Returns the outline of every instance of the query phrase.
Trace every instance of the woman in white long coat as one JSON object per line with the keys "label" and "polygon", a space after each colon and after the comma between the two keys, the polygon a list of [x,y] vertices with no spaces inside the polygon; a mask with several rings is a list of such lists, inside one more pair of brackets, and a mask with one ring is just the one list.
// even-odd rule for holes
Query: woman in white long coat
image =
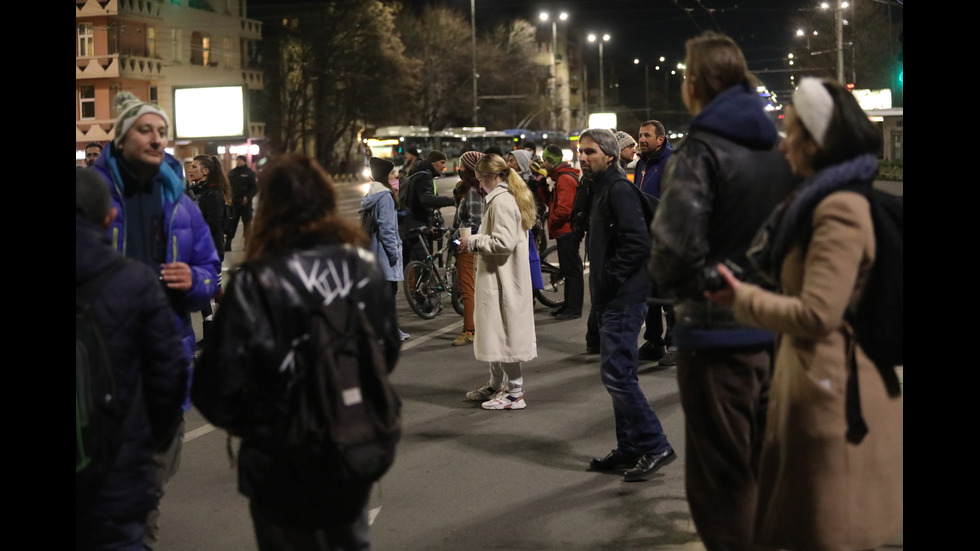
{"label": "woman in white long coat", "polygon": [[477,360],[489,362],[489,379],[466,395],[467,399],[482,402],[483,409],[494,410],[522,409],[526,407],[522,371],[523,363],[537,357],[528,248],[528,231],[535,221],[536,209],[532,194],[518,174],[507,166],[503,158],[497,155],[484,155],[474,168],[482,189],[487,192],[483,219],[478,233],[470,236],[461,245],[461,252],[469,251],[476,254],[474,355]]}

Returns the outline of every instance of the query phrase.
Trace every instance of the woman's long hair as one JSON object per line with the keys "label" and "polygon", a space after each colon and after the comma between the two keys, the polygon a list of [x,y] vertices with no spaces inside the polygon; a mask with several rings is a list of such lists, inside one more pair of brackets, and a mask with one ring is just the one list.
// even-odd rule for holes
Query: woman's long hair
{"label": "woman's long hair", "polygon": [[209,186],[216,186],[222,197],[225,205],[232,205],[232,193],[230,183],[222,168],[221,164],[217,157],[210,155],[198,155],[192,158],[202,164],[202,166],[208,170],[206,181]]}
{"label": "woman's long hair", "polygon": [[503,158],[495,154],[487,154],[482,157],[475,167],[475,172],[486,174],[496,174],[503,180],[507,181],[509,191],[514,197],[522,218],[522,226],[525,231],[533,227],[537,216],[537,209],[533,195],[527,185],[517,172],[507,166]]}
{"label": "woman's long hair", "polygon": [[260,173],[258,180],[258,194],[260,198],[252,225],[252,234],[246,254],[246,261],[254,260],[270,254],[279,254],[329,243],[347,243],[368,246],[367,238],[358,226],[339,217],[336,212],[337,203],[334,184],[330,176],[315,160],[300,154],[289,154],[276,159]]}

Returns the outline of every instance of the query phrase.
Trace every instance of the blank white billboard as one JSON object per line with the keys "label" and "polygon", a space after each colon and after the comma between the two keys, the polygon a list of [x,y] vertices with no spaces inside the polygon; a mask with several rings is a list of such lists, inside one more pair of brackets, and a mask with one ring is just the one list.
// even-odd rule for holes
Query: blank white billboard
{"label": "blank white billboard", "polygon": [[179,88],[174,88],[174,125],[175,139],[242,137],[246,135],[245,127],[244,90],[240,84],[234,86]]}

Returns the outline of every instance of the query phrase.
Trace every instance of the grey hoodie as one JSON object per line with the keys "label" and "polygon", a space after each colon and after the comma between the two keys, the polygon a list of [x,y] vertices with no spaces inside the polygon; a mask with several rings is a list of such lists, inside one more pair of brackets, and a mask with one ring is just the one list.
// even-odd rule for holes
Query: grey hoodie
{"label": "grey hoodie", "polygon": [[508,152],[508,154],[514,156],[520,169],[519,174],[524,181],[528,181],[532,175],[530,168],[531,157],[529,152],[523,149],[519,149]]}

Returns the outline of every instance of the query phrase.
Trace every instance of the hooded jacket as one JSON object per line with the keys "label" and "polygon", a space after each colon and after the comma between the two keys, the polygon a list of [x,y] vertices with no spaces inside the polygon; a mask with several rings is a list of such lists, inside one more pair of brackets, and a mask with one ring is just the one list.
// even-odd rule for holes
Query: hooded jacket
{"label": "hooded jacket", "polygon": [[372,212],[378,230],[371,235],[371,241],[370,250],[374,253],[386,281],[403,281],[403,271],[402,241],[399,235],[397,213],[391,191],[382,183],[375,181],[370,183],[368,193],[361,199],[361,209]]}
{"label": "hooded jacket", "polygon": [[572,209],[579,184],[579,170],[574,168],[566,162],[562,162],[549,172],[549,177],[556,183],[552,189],[544,185],[538,186],[537,193],[548,206],[548,229],[550,237],[557,238],[572,232],[571,221]]}
{"label": "hooded jacket", "polygon": [[634,172],[634,179],[641,191],[658,199],[661,197],[662,193],[661,183],[664,170],[668,160],[673,152],[673,148],[666,136],[660,149],[647,155],[641,154],[639,158],[635,163]]}
{"label": "hooded jacket", "polygon": [[[153,184],[160,187],[164,219],[164,263],[183,262],[189,265],[192,273],[192,286],[187,292],[167,292],[181,335],[188,370],[192,370],[192,362],[196,340],[191,320],[190,313],[201,309],[218,291],[221,263],[209,228],[198,207],[184,189],[181,163],[167,153],[159,171],[152,179]],[[118,152],[113,146],[106,149],[91,167],[101,174],[108,183],[112,205],[117,211],[118,215],[108,230],[111,245],[123,255],[127,253],[126,234],[127,214],[125,206],[125,186],[119,165]],[[185,410],[190,408],[189,396],[185,404]],[[158,274],[160,268],[154,267]]]}
{"label": "hooded jacket", "polygon": [[739,267],[747,268],[746,251],[756,232],[773,209],[796,182],[784,158],[776,148],[779,138],[775,125],[764,111],[762,101],[752,88],[739,85],[722,92],[692,120],[688,136],[673,154],[664,174],[661,200],[651,227],[653,240],[648,267],[659,292],[673,298],[676,321],[674,343],[681,349],[760,346],[772,343],[773,335],[769,332],[735,322],[731,309],[721,307],[703,297],[703,269],[727,260]]}

